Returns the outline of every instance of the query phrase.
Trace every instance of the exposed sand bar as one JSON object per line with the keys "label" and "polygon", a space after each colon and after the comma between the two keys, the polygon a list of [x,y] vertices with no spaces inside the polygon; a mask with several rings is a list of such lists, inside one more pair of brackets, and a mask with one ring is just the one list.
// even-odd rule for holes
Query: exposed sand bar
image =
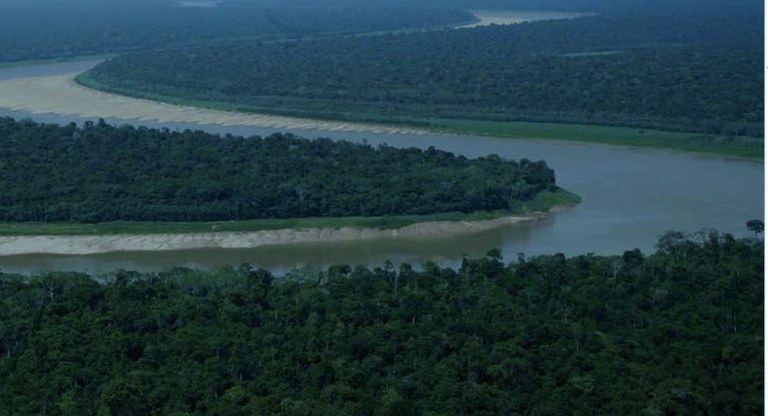
{"label": "exposed sand bar", "polygon": [[456,27],[459,28],[470,28],[494,25],[508,25],[547,20],[552,20],[569,19],[581,17],[593,16],[593,13],[567,12],[529,11],[514,11],[492,10],[475,10],[471,12],[480,20],[474,23]]}
{"label": "exposed sand bar", "polygon": [[227,126],[248,126],[289,130],[315,130],[361,132],[416,135],[429,133],[423,129],[403,128],[362,123],[327,121],[239,112],[222,111],[170,104],[112,94],[91,89],[77,84],[74,80],[78,73],[70,73],[61,75],[0,80],[0,109],[26,111],[35,114],[52,114],[96,119],[101,118],[148,121],[208,124]]}
{"label": "exposed sand bar", "polygon": [[164,234],[92,236],[34,236],[0,237],[0,256],[36,254],[84,255],[114,252],[163,251],[198,249],[244,249],[270,245],[281,245],[301,243],[317,243],[367,240],[432,238],[453,235],[477,233],[508,225],[540,220],[544,214],[535,215],[508,217],[479,221],[447,221],[419,223],[393,230],[347,227],[335,229],[291,229],[248,232],[227,232]]}

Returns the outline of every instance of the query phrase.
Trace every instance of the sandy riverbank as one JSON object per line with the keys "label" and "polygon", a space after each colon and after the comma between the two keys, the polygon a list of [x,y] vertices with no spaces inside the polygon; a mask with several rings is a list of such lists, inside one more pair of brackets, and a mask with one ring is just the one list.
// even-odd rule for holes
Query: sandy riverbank
{"label": "sandy riverbank", "polygon": [[266,115],[250,113],[221,111],[170,104],[112,94],[91,89],[77,84],[74,80],[78,73],[70,73],[61,75],[0,80],[0,109],[30,112],[36,114],[51,114],[89,118],[112,118],[128,120],[206,124],[228,126],[248,126],[286,130],[308,130],[341,131],[415,135],[429,133],[425,130],[384,126],[362,123],[338,122]]}
{"label": "sandy riverbank", "polygon": [[504,217],[491,220],[475,221],[449,221],[417,223],[402,228],[389,230],[381,229],[347,227],[335,229],[292,229],[249,232],[236,232],[130,235],[86,236],[34,236],[0,237],[0,256],[36,254],[84,255],[114,252],[163,251],[199,249],[244,249],[270,245],[392,239],[415,239],[466,234],[481,232],[508,225],[541,220],[544,214],[523,216]]}
{"label": "sandy riverbank", "polygon": [[591,16],[595,14],[589,13],[565,12],[529,11],[514,11],[492,10],[473,10],[472,12],[478,20],[474,23],[456,27],[459,28],[470,28],[494,25],[508,25],[547,20],[557,20]]}

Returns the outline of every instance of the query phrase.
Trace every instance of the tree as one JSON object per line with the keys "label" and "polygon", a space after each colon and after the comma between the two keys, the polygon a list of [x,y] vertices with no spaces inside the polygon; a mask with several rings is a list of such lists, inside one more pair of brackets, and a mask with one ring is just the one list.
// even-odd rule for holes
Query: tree
{"label": "tree", "polygon": [[755,238],[756,236],[764,231],[764,222],[758,219],[753,219],[746,222],[746,225],[749,230],[755,233]]}

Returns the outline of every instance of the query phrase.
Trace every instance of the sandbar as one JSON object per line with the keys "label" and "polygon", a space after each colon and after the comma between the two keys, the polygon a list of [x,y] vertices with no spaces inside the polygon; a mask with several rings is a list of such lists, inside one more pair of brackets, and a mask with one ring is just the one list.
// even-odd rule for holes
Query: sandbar
{"label": "sandbar", "polygon": [[0,256],[39,254],[72,255],[86,255],[116,252],[167,251],[202,249],[245,249],[271,245],[283,245],[303,243],[320,243],[350,241],[396,239],[418,239],[477,233],[509,225],[542,220],[546,214],[537,213],[523,216],[508,216],[490,220],[470,221],[441,221],[417,223],[396,229],[356,228],[351,227],[333,228],[266,230],[251,232],[222,232],[132,235],[128,234],[81,236],[14,236],[0,237]]}
{"label": "sandbar", "polygon": [[206,124],[226,126],[247,126],[288,130],[316,130],[415,135],[428,134],[430,131],[414,128],[404,128],[364,123],[319,120],[241,112],[222,111],[189,106],[177,105],[107,93],[82,86],[74,80],[78,73],[68,73],[60,75],[9,79],[0,80],[0,109],[29,112],[35,114],[51,114],[95,119],[99,118],[128,120],[153,121],[167,123],[183,123]]}

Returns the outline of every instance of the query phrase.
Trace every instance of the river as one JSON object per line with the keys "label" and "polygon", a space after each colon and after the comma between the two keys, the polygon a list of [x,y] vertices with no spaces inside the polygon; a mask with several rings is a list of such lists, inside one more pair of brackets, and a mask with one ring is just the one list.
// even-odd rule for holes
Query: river
{"label": "river", "polygon": [[471,12],[476,16],[478,21],[467,25],[460,26],[457,28],[473,28],[482,26],[497,25],[507,25],[548,20],[553,20],[572,19],[582,17],[594,16],[594,13],[568,12],[536,11],[529,11],[481,10],[475,10]]}
{"label": "river", "polygon": [[[510,226],[468,236],[413,240],[393,240],[276,246],[245,250],[200,250],[156,253],[151,252],[119,253],[84,256],[29,255],[0,257],[0,270],[27,273],[43,270],[73,270],[99,273],[117,269],[154,270],[175,266],[213,269],[246,262],[280,273],[299,268],[316,268],[340,263],[376,266],[389,259],[396,264],[406,262],[417,265],[430,260],[445,266],[454,266],[465,256],[479,256],[497,247],[509,261],[519,254],[532,255],[562,252],[568,255],[587,254],[621,254],[624,250],[639,248],[646,252],[652,251],[657,238],[668,230],[694,232],[704,229],[715,229],[739,236],[749,236],[744,224],[749,219],[764,217],[764,163],[661,150],[639,149],[608,145],[447,135],[407,135],[308,130],[296,130],[292,133],[311,138],[321,137],[404,147],[434,147],[471,157],[493,154],[516,159],[546,160],[556,172],[559,185],[582,196],[583,203],[571,210],[554,214],[544,221]],[[265,135],[274,132],[274,128],[154,122],[108,118],[107,122],[179,129],[188,128],[239,135]],[[85,61],[64,63],[0,68],[0,79],[54,75],[88,69],[94,62]],[[0,115],[57,123],[82,122],[84,118],[0,109]]]}

